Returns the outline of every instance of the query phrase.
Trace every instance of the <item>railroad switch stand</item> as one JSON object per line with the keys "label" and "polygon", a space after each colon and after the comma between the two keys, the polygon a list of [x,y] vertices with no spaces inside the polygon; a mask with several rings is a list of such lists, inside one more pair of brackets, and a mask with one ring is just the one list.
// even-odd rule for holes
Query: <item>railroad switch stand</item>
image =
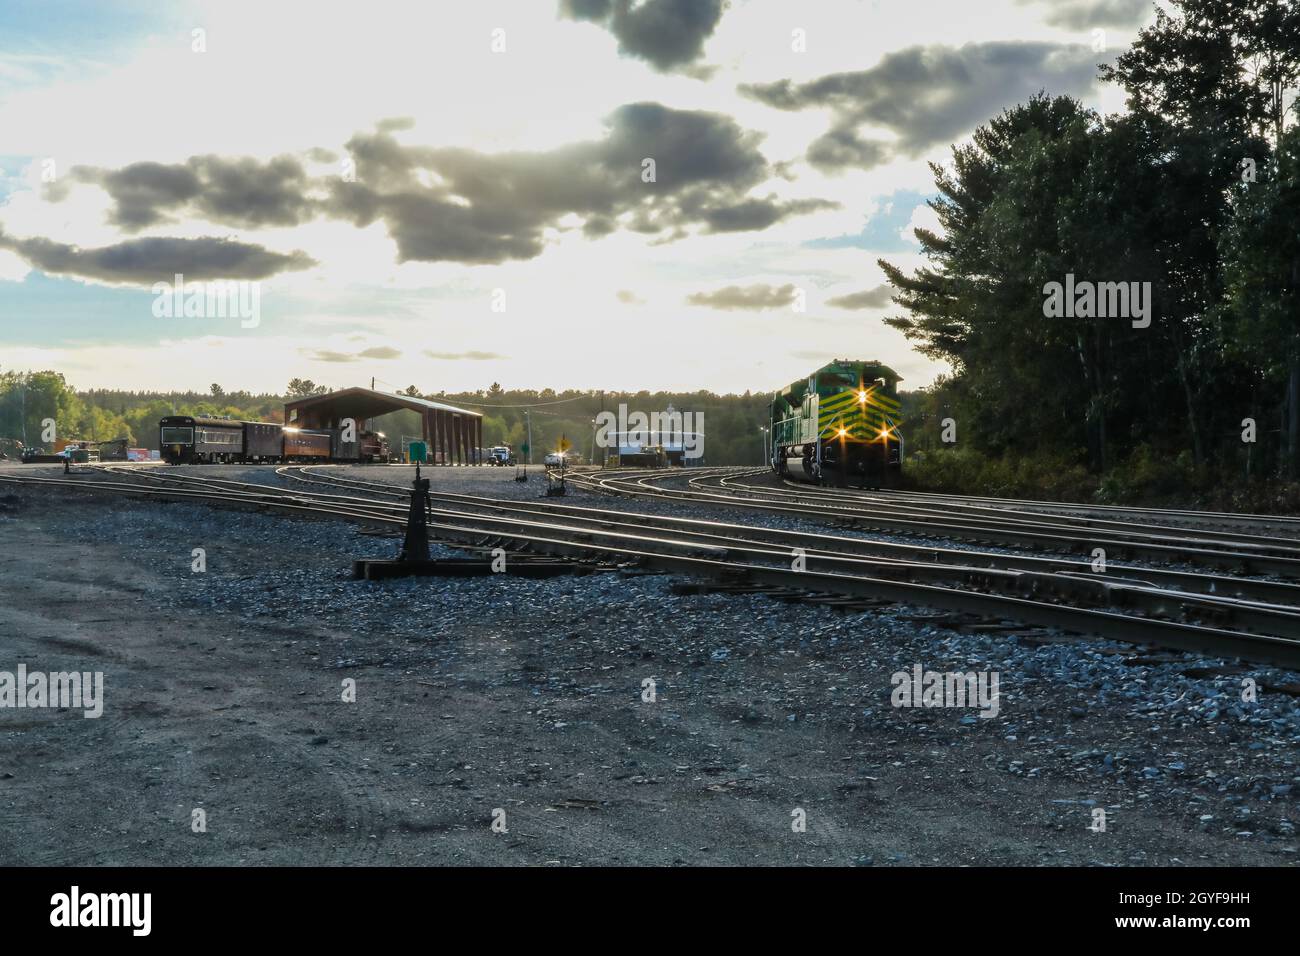
{"label": "railroad switch stand", "polygon": [[398,560],[405,562],[428,562],[430,558],[427,527],[427,516],[431,506],[429,495],[430,479],[420,477],[420,463],[416,462],[416,476],[412,484],[412,491],[405,538]]}
{"label": "railroad switch stand", "polygon": [[509,575],[536,578],[547,578],[564,574],[586,574],[593,570],[592,566],[573,561],[551,557],[519,554],[512,557],[505,568],[499,567],[495,559],[489,560],[482,557],[429,559],[428,520],[431,508],[429,479],[421,477],[417,462],[403,547],[397,560],[359,559],[353,561],[353,578],[361,580],[376,580],[416,576],[491,576],[503,571]]}

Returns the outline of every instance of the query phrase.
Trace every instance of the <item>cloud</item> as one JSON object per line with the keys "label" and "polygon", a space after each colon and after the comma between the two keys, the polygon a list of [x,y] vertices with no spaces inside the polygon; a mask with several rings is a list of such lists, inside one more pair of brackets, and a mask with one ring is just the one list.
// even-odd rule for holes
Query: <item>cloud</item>
{"label": "cloud", "polygon": [[777,287],[764,284],[755,284],[746,287],[730,286],[713,292],[691,294],[687,299],[687,303],[726,310],[751,310],[755,311],[777,308],[793,304],[797,288],[792,283]]}
{"label": "cloud", "polygon": [[[561,220],[575,216],[590,239],[619,229],[676,239],[694,230],[710,233],[762,230],[789,217],[838,205],[825,200],[749,196],[748,191],[773,176],[773,170],[758,148],[761,137],[719,113],[674,110],[656,103],[644,102],[621,106],[606,119],[606,138],[539,152],[484,153],[466,149],[403,145],[385,131],[355,135],[346,146],[356,164],[357,182],[330,181],[329,211],[363,228],[381,219],[396,243],[399,260],[493,263],[537,257],[544,249],[547,229],[562,229]],[[642,179],[645,159],[654,159],[654,182]]]}
{"label": "cloud", "polygon": [[853,310],[874,309],[881,308],[889,304],[895,291],[892,286],[885,284],[871,289],[833,298],[827,300],[827,305],[839,308]]}
{"label": "cloud", "polygon": [[636,295],[635,293],[629,290],[619,290],[616,294],[616,298],[622,303],[630,305],[640,305],[645,303],[645,300]]}
{"label": "cloud", "polygon": [[[379,360],[392,360],[400,358],[403,354],[399,349],[387,346],[374,346],[355,353],[326,349],[311,350],[307,349],[299,349],[300,353],[315,361],[330,363],[354,363],[364,359]],[[355,341],[359,339],[364,339],[364,336],[349,336],[347,341]]]}
{"label": "cloud", "polygon": [[452,361],[477,361],[503,360],[508,357],[492,352],[472,350],[460,353],[444,352],[425,350],[421,353],[430,359]]}
{"label": "cloud", "polygon": [[942,235],[943,227],[938,215],[929,204],[925,203],[914,207],[909,221],[899,234],[900,238],[914,247],[921,245],[915,234],[917,230],[929,232],[935,235]]}
{"label": "cloud", "polygon": [[[558,232],[578,228],[591,240],[621,229],[674,241],[689,235],[763,230],[790,217],[839,206],[825,199],[751,195],[752,190],[775,175],[759,148],[762,137],[719,113],[676,110],[651,102],[626,104],[607,116],[605,137],[541,151],[488,153],[462,148],[403,144],[393,134],[410,126],[409,120],[382,120],[372,132],[357,133],[345,144],[356,176],[310,175],[298,157],[280,156],[267,161],[202,155],[174,164],[139,161],[120,168],[76,167],[73,179],[103,188],[112,201],[108,222],[128,233],[180,221],[200,220],[233,229],[292,227],[320,218],[346,221],[361,229],[381,221],[396,245],[397,261],[491,264],[536,258]],[[330,152],[315,147],[302,155],[320,158]],[[644,176],[647,158],[654,161],[654,177]]]}
{"label": "cloud", "polygon": [[280,156],[264,162],[249,158],[224,158],[216,156],[197,156],[182,164],[134,163],[117,170],[80,166],[71,169],[71,176],[78,181],[100,185],[116,203],[109,222],[129,232],[170,221],[181,215],[195,216],[240,228],[298,225],[314,217],[315,203],[305,195],[309,177],[300,162],[292,156]]}
{"label": "cloud", "polygon": [[1044,16],[1045,22],[1054,26],[1081,30],[1100,26],[1135,27],[1144,23],[1154,10],[1153,0],[1016,0],[1019,5],[1041,4],[1049,7]]}
{"label": "cloud", "polygon": [[135,239],[99,248],[87,249],[38,237],[23,239],[9,236],[0,229],[0,249],[8,249],[25,259],[29,264],[45,273],[71,275],[114,283],[150,284],[161,281],[171,281],[176,274],[184,274],[187,280],[259,280],[282,272],[306,269],[317,263],[301,251],[285,254],[273,252],[261,246],[226,239],[206,238],[189,239],[160,237]]}
{"label": "cloud", "polygon": [[694,63],[702,56],[704,42],[714,31],[723,14],[723,0],[644,0],[635,4],[630,0],[561,0],[561,14],[572,19],[592,22],[604,27],[618,40],[620,52],[642,59],[661,72],[679,70]]}
{"label": "cloud", "polygon": [[[874,168],[900,155],[914,158],[939,145],[954,142],[1014,103],[1022,102],[1040,90],[1083,96],[1094,84],[1098,56],[1087,46],[1021,41],[998,41],[960,46],[916,46],[888,53],[868,70],[831,74],[801,85],[787,79],[765,84],[743,84],[740,93],[780,110],[830,109],[832,127],[807,148],[809,163],[828,173],[851,167]],[[892,134],[892,138],[863,138],[863,127],[877,128]]]}

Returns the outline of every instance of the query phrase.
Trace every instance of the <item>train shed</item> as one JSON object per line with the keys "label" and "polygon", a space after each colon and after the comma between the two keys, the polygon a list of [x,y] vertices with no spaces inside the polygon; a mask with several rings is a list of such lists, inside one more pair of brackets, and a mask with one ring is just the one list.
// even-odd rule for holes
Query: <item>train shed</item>
{"label": "train shed", "polygon": [[422,438],[428,444],[430,461],[442,464],[478,464],[482,437],[482,415],[476,412],[428,399],[358,387],[353,387],[330,393],[306,397],[284,404],[284,425],[301,428],[341,428],[343,419],[352,418],[360,428],[366,420],[401,409],[409,409],[421,414]]}

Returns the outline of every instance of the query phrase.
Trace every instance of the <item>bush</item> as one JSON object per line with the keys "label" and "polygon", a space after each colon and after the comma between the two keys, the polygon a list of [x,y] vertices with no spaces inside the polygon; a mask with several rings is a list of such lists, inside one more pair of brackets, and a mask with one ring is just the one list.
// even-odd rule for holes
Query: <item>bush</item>
{"label": "bush", "polygon": [[991,457],[970,449],[940,449],[919,451],[906,457],[904,468],[904,488],[929,492],[1041,500],[1180,507],[1253,513],[1300,513],[1300,483],[1275,480],[1253,480],[1246,483],[1238,473],[1215,473],[1195,467],[1189,450],[1172,455],[1142,444],[1126,459],[1099,476],[1088,472],[1081,462],[1056,455]]}

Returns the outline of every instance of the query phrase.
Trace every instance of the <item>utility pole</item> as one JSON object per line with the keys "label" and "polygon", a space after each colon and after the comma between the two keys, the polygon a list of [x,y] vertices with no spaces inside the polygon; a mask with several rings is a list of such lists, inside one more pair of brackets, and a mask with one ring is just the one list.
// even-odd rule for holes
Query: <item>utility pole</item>
{"label": "utility pole", "polygon": [[525,414],[527,434],[527,442],[528,446],[527,455],[527,464],[531,466],[532,445],[531,420],[529,410],[525,409]]}

